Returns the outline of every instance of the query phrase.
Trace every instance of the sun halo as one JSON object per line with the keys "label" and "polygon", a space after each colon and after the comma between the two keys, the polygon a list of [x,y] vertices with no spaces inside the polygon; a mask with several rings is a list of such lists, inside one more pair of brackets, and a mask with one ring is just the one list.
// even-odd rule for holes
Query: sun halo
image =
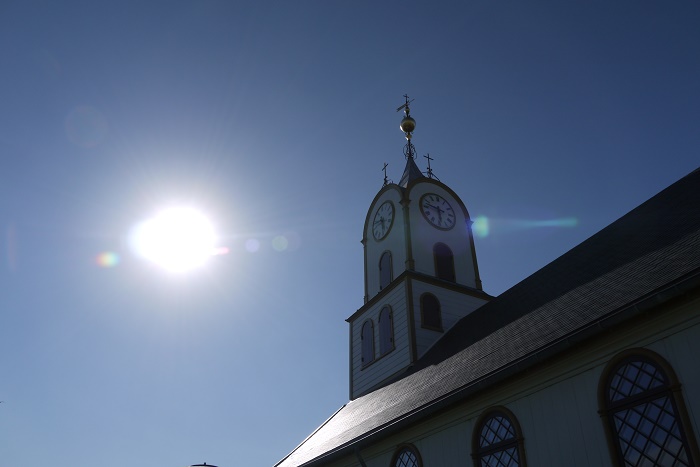
{"label": "sun halo", "polygon": [[179,206],[164,209],[151,218],[139,224],[133,231],[131,237],[132,246],[137,254],[165,270],[174,273],[184,273],[202,267],[210,257],[217,254],[216,242],[217,236],[212,224],[206,216],[195,208]]}

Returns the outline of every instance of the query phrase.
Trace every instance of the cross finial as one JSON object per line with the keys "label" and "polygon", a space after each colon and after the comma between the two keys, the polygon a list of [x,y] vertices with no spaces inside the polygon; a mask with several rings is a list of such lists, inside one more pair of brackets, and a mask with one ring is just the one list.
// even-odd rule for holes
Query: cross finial
{"label": "cross finial", "polygon": [[410,111],[409,104],[415,99],[409,99],[409,96],[406,94],[402,95],[405,99],[405,103],[397,109],[397,112],[403,110],[404,110],[404,112],[407,117],[410,116]]}
{"label": "cross finial", "polygon": [[405,110],[405,115],[408,116],[410,115],[410,111],[409,104],[410,104],[409,97],[406,93],[402,96],[405,98],[405,102],[404,106]]}
{"label": "cross finial", "polygon": [[430,157],[429,153],[426,155],[422,157],[426,158],[428,161],[427,174],[428,178],[435,179],[439,181],[439,177],[435,176],[432,170],[430,163],[430,161],[435,159]]}
{"label": "cross finial", "polygon": [[427,173],[428,177],[432,179],[433,177],[432,169],[431,168],[430,161],[435,159],[430,157],[429,153],[426,154],[428,155],[422,156],[427,159]]}

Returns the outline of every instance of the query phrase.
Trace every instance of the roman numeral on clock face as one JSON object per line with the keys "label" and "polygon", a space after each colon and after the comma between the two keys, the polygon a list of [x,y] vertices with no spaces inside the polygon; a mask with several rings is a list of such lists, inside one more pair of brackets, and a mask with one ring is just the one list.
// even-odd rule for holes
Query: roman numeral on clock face
{"label": "roman numeral on clock face", "polygon": [[437,194],[433,193],[428,193],[422,196],[419,204],[423,217],[432,225],[442,230],[448,230],[455,226],[456,221],[456,217],[453,209],[448,200]]}

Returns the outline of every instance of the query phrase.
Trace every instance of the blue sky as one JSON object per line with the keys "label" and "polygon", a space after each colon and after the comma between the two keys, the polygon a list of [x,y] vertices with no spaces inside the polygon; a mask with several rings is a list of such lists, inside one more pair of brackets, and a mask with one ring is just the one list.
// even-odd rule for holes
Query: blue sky
{"label": "blue sky", "polygon": [[[102,466],[183,466],[204,461],[221,466],[272,466],[348,399],[347,317],[363,304],[362,227],[369,204],[382,185],[384,162],[390,178],[398,182],[404,165],[398,108],[408,92],[417,126],[413,141],[420,155],[431,154],[434,173],[460,195],[472,216],[489,219],[489,232],[475,241],[484,290],[496,296],[698,166],[700,127],[700,4],[689,1],[544,1],[394,2],[262,1],[42,2],[5,0],[0,9],[0,305],[0,464],[62,467],[85,461]],[[129,245],[130,229],[159,209],[174,204],[194,205],[209,215],[229,253],[212,258],[206,268],[186,275],[169,275],[134,256]],[[119,261],[114,266],[99,265],[96,258],[108,252]]]}

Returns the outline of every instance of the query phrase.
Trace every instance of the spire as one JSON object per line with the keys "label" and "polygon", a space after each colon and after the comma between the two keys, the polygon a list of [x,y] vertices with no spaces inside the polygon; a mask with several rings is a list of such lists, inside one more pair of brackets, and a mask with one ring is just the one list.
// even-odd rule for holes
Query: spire
{"label": "spire", "polygon": [[425,178],[425,177],[420,170],[416,164],[414,158],[408,158],[403,174],[399,183],[399,185],[405,188],[408,184],[410,182],[416,179]]}
{"label": "spire", "polygon": [[416,124],[415,120],[410,115],[410,110],[409,105],[414,100],[409,100],[408,94],[404,94],[405,103],[396,110],[398,111],[404,110],[405,116],[402,120],[399,128],[404,132],[407,142],[404,148],[404,154],[407,160],[406,167],[399,183],[400,186],[405,187],[413,180],[425,177],[415,163],[415,148],[411,141],[412,137],[412,133],[415,128]]}

